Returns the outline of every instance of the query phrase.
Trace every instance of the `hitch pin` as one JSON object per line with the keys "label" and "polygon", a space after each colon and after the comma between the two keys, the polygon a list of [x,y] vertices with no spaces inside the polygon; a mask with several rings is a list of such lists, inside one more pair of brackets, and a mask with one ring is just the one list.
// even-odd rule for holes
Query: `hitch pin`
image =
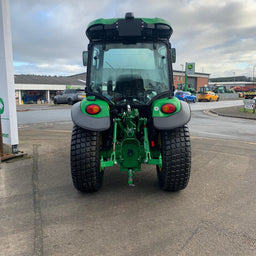
{"label": "hitch pin", "polygon": [[134,173],[132,169],[129,169],[128,172],[128,183],[130,187],[134,187],[137,185],[133,184],[133,173]]}

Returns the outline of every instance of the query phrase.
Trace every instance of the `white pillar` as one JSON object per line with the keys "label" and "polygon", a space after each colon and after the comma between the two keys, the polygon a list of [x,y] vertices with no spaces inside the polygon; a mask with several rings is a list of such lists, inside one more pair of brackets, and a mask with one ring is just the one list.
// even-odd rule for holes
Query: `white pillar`
{"label": "white pillar", "polygon": [[48,89],[46,92],[46,99],[49,105],[50,101],[50,91]]}
{"label": "white pillar", "polygon": [[21,104],[22,97],[21,94],[21,90],[18,90],[18,100],[20,106]]}
{"label": "white pillar", "polygon": [[9,144],[13,146],[13,151],[15,152],[17,148],[18,142],[18,135],[17,118],[15,96],[14,78],[13,69],[13,61],[12,46],[11,29],[9,9],[9,0],[0,0],[0,99],[1,103],[0,109],[2,113],[2,119],[3,141],[4,143]]}

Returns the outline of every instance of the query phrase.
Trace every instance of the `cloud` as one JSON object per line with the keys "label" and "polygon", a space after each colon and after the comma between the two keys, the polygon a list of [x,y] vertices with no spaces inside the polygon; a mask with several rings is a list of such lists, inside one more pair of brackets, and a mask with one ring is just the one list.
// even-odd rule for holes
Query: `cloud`
{"label": "cloud", "polygon": [[171,0],[130,0],[124,1],[108,0],[104,1],[96,0],[78,0],[74,1],[62,0],[46,0],[42,1],[26,0],[11,0],[10,5],[14,59],[15,63],[14,68],[14,73],[31,73],[63,75],[75,72],[83,72],[81,52],[86,49],[88,41],[85,36],[85,31],[88,23],[98,18],[124,17],[125,12],[132,11],[138,17],[162,17],[170,22],[174,30],[171,40],[172,44],[177,50],[177,62],[173,68],[181,71],[181,64],[192,61],[196,63],[196,71],[211,73],[211,77],[234,74],[251,76],[252,65],[256,63],[256,49],[255,45],[256,37],[256,21],[255,17],[256,9],[256,0],[225,0],[221,1],[213,0],[183,0],[179,1]]}

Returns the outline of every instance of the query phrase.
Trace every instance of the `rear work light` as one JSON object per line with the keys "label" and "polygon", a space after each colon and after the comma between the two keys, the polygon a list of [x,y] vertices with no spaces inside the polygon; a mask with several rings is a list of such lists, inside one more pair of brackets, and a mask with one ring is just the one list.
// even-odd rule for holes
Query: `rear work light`
{"label": "rear work light", "polygon": [[161,110],[163,113],[170,114],[175,112],[176,110],[176,106],[172,104],[168,103],[167,103],[163,105],[162,104]]}
{"label": "rear work light", "polygon": [[93,115],[98,114],[101,110],[101,109],[98,105],[94,104],[90,104],[92,105],[88,105],[86,108],[86,112],[89,114]]}

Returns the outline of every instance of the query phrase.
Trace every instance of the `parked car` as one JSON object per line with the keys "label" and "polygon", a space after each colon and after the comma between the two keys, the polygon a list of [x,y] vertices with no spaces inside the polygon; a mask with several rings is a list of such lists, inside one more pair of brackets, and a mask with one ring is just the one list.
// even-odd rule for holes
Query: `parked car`
{"label": "parked car", "polygon": [[62,92],[54,97],[54,104],[67,104],[72,105],[77,102],[82,100],[82,99],[86,97],[86,95],[83,89],[67,89]]}
{"label": "parked car", "polygon": [[198,96],[198,100],[199,102],[204,101],[217,101],[219,100],[219,96],[213,92],[209,91],[207,92],[200,92]]}
{"label": "parked car", "polygon": [[178,98],[180,100],[182,100],[186,102],[196,102],[196,96],[192,95],[190,92],[184,91],[177,91],[174,96]]}

